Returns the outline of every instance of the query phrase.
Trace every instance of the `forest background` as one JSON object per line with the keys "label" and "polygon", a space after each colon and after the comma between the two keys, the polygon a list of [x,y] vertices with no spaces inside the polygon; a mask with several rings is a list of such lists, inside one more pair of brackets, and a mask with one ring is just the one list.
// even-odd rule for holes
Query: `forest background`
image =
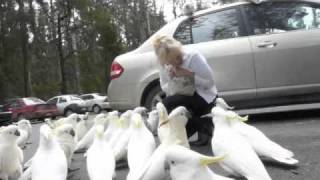
{"label": "forest background", "polygon": [[[46,100],[51,97],[60,94],[78,94],[95,92],[106,93],[109,82],[110,66],[115,57],[120,54],[136,48],[155,32],[169,21],[179,16],[183,5],[189,0],[0,0],[0,104],[9,98],[34,96]],[[193,0],[196,10],[204,9],[215,3],[227,3],[234,0],[215,1]]]}

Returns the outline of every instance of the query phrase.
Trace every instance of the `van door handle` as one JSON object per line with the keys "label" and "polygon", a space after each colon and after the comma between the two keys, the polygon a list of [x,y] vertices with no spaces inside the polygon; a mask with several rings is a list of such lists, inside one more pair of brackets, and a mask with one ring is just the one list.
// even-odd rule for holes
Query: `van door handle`
{"label": "van door handle", "polygon": [[266,42],[259,43],[258,42],[257,47],[262,48],[272,48],[276,46],[277,44],[277,42],[269,41],[264,41]]}

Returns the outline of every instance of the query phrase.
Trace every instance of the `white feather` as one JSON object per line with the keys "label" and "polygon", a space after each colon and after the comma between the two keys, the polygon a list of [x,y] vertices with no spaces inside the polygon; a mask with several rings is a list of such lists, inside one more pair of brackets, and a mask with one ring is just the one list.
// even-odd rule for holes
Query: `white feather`
{"label": "white feather", "polygon": [[169,137],[170,131],[170,127],[168,121],[168,113],[164,105],[160,102],[156,104],[156,109],[158,112],[159,117],[158,132],[158,137],[161,143],[166,139]]}
{"label": "white feather", "polygon": [[8,179],[8,177],[13,177],[17,178],[21,176],[22,172],[23,152],[17,144],[17,140],[19,136],[19,131],[17,126],[15,125],[8,125],[10,126],[3,127],[1,128],[0,135],[0,177],[2,176],[3,179]]}
{"label": "white feather", "polygon": [[212,110],[213,119],[212,119],[215,126],[215,129],[212,140],[212,148],[214,155],[219,156],[227,155],[220,163],[223,168],[230,173],[236,176],[243,176],[251,180],[272,180],[261,161],[251,146],[246,139],[241,136],[236,132],[231,129],[229,120],[227,117],[228,113],[220,107],[214,107]]}
{"label": "white feather", "polygon": [[56,136],[59,143],[66,156],[68,164],[68,167],[70,167],[72,158],[75,148],[76,144],[75,137],[75,133],[73,128],[71,124],[64,124],[54,129],[55,136]]}
{"label": "white feather", "polygon": [[149,126],[147,127],[150,127],[150,131],[155,135],[157,135],[157,129],[159,122],[159,118],[158,111],[156,110],[154,110],[150,112],[148,117],[147,122]]}
{"label": "white feather", "polygon": [[[263,157],[277,161],[284,164],[293,165],[298,163],[299,161],[294,158],[293,159],[294,154],[293,152],[285,148],[268,138],[265,134],[255,127],[245,123],[238,120],[233,120],[231,124],[232,129],[233,129],[245,138],[246,138],[249,143],[253,148],[258,155]],[[230,115],[235,117],[239,117],[235,112],[231,111],[229,111]]]}
{"label": "white feather", "polygon": [[90,129],[84,136],[79,142],[78,140],[75,150],[76,151],[83,149],[86,149],[90,147],[93,142],[94,137],[95,133],[95,126],[99,125],[103,125],[105,128],[108,124],[108,118],[106,118],[110,115],[104,114],[98,114],[94,119],[94,124]]}
{"label": "white feather", "polygon": [[195,180],[193,179],[202,180],[231,180],[233,179],[227,177],[221,176],[213,172],[207,165],[208,164],[202,164],[202,159],[215,158],[213,157],[209,157],[188,149],[182,146],[177,145],[173,145],[167,150],[165,158],[165,163],[167,167],[170,167],[170,175],[172,179]]}
{"label": "white feather", "polygon": [[169,138],[168,138],[166,143],[173,144],[179,143],[178,144],[188,148],[190,148],[187,135],[185,125],[186,127],[187,121],[188,123],[187,113],[189,113],[185,107],[181,106],[175,108],[169,115],[168,117],[170,129]]}
{"label": "white feather", "polygon": [[131,130],[132,128],[131,138],[129,139],[128,146],[128,160],[129,172],[127,178],[127,180],[131,180],[132,179],[136,176],[139,171],[148,160],[150,158],[156,147],[156,145],[155,140],[152,134],[147,128],[144,123],[140,114],[134,114],[132,118],[132,122],[130,128]]}
{"label": "white feather", "polygon": [[32,160],[31,166],[32,176],[32,180],[66,180],[67,176],[67,160],[65,155],[61,147],[49,126],[45,124],[40,127],[40,139],[39,146]]}
{"label": "white feather", "polygon": [[19,129],[20,133],[20,135],[17,141],[18,146],[20,147],[24,147],[27,143],[31,136],[32,131],[32,127],[30,121],[25,119],[18,121],[17,125]]}
{"label": "white feather", "polygon": [[108,143],[105,142],[103,136],[103,130],[104,130],[103,126],[99,125],[95,128],[95,136],[93,144],[90,147],[87,152],[87,169],[90,180],[111,180],[114,175],[115,169],[115,161],[112,150],[111,149]]}

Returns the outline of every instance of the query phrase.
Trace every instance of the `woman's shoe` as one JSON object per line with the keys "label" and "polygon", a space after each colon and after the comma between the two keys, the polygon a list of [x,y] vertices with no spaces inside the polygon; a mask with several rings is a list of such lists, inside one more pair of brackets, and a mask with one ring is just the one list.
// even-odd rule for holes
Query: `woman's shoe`
{"label": "woman's shoe", "polygon": [[200,133],[198,133],[198,140],[196,141],[190,142],[190,145],[195,146],[203,146],[207,145],[210,141],[210,136]]}

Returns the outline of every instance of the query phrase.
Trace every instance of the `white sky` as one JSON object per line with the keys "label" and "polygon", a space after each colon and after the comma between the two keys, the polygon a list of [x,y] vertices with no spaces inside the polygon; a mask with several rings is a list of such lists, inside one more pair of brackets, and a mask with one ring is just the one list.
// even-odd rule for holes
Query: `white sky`
{"label": "white sky", "polygon": [[[176,1],[174,0],[156,0],[157,5],[159,8],[162,4],[164,7],[164,11],[165,19],[167,22],[173,20],[174,16],[172,12],[172,7],[173,9],[172,2],[172,1]],[[186,3],[190,3],[194,4],[194,8],[196,5],[196,0],[186,0]],[[202,0],[203,3],[208,2],[206,3],[217,1],[215,0]],[[177,12],[178,17],[181,13],[181,11],[178,6],[176,10]]]}

